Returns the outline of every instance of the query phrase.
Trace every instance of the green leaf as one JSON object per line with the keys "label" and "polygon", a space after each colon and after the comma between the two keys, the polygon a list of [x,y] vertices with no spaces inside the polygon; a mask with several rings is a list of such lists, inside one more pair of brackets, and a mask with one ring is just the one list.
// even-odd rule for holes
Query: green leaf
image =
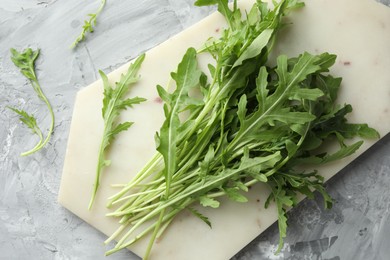
{"label": "green leaf", "polygon": [[235,184],[235,186],[239,188],[239,189],[244,191],[247,192],[249,191],[248,187],[243,183],[240,181],[236,181]]}
{"label": "green leaf", "polygon": [[265,66],[262,66],[260,69],[259,74],[256,80],[256,87],[257,93],[256,97],[259,104],[259,109],[260,113],[264,113],[264,112],[266,108],[265,107],[266,101],[269,91],[267,88],[268,84],[268,79],[267,81],[268,75],[268,74],[267,70]]}
{"label": "green leaf", "polygon": [[251,9],[250,8],[250,12],[247,15],[247,20],[249,25],[252,26],[256,25],[259,21],[259,15],[258,10],[256,5],[253,5]]}
{"label": "green leaf", "polygon": [[218,201],[213,198],[211,198],[207,196],[200,196],[199,199],[201,205],[205,207],[218,208],[220,205],[219,201]]}
{"label": "green leaf", "polygon": [[303,124],[297,124],[293,123],[290,126],[289,125],[290,129],[302,136],[304,135],[307,129],[307,127]]}
{"label": "green leaf", "polygon": [[315,64],[320,66],[321,68],[322,69],[318,72],[328,72],[330,67],[333,66],[336,60],[337,56],[333,54],[330,54],[326,52],[317,56],[317,60],[318,59],[315,63]]}
{"label": "green leaf", "polygon": [[214,147],[211,145],[210,145],[203,161],[199,163],[200,168],[202,175],[206,175],[209,171],[212,163],[215,158],[215,154]]}
{"label": "green leaf", "polygon": [[333,200],[326,191],[324,187],[325,186],[319,185],[315,185],[314,187],[322,196],[324,200],[324,207],[327,209],[331,209],[333,205]]}
{"label": "green leaf", "polygon": [[193,48],[189,48],[183,58],[178,67],[176,72],[171,73],[172,78],[174,79],[176,83],[177,89],[174,94],[176,94],[179,98],[182,91],[187,91],[192,88],[198,85],[200,80],[201,72],[198,67],[196,56],[196,50]]}
{"label": "green leaf", "polygon": [[111,137],[113,137],[123,131],[125,131],[129,129],[133,124],[133,122],[124,122],[119,124],[112,130],[110,134],[111,134]]}
{"label": "green leaf", "polygon": [[295,154],[299,147],[297,147],[299,146],[290,140],[288,138],[286,141],[286,147],[288,154],[289,157],[291,157]]}
{"label": "green leaf", "polygon": [[262,0],[256,0],[256,5],[259,11],[260,15],[260,21],[261,21],[265,20],[269,13],[268,4],[267,2],[263,2]]}
{"label": "green leaf", "polygon": [[279,82],[278,90],[280,89],[284,89],[287,87],[288,83],[288,57],[285,55],[281,55],[277,57],[277,66],[275,70],[278,76]]}
{"label": "green leaf", "polygon": [[218,3],[218,0],[199,0],[195,1],[194,5],[197,6],[203,6],[214,5]]}
{"label": "green leaf", "polygon": [[376,139],[380,138],[380,136],[378,132],[374,129],[370,127],[366,124],[344,124],[341,130],[343,135],[347,137],[348,138],[352,138],[352,137],[357,135],[363,138],[372,139]]}
{"label": "green leaf", "polygon": [[147,99],[140,97],[133,97],[135,98],[130,98],[123,100],[119,101],[116,107],[121,110],[123,109],[132,108],[134,104],[139,104],[146,101]]}
{"label": "green leaf", "polygon": [[274,125],[274,121],[277,121],[282,122],[286,124],[291,124],[295,123],[298,124],[302,124],[307,123],[312,121],[317,118],[313,115],[307,112],[289,112],[288,108],[284,109],[281,109],[265,117],[269,124]]}
{"label": "green leaf", "polygon": [[210,222],[208,218],[195,209],[191,207],[187,207],[187,211],[188,209],[193,215],[197,217],[205,223],[211,228],[212,228],[211,222]]}
{"label": "green leaf", "polygon": [[158,85],[156,86],[158,94],[163,101],[167,104],[171,104],[172,101],[171,96],[162,86]]}
{"label": "green leaf", "polygon": [[183,110],[183,105],[188,97],[188,91],[199,84],[201,72],[198,68],[198,65],[196,57],[196,50],[192,48],[189,48],[178,66],[177,71],[170,74],[176,83],[176,89],[171,95],[171,101],[170,108],[166,110],[166,118],[160,130],[159,139],[159,144],[156,149],[160,152],[164,159],[164,173],[166,184],[166,192],[165,196],[168,197],[170,192],[171,179],[177,168],[178,161],[176,157],[178,133],[178,129],[180,125],[179,112]]}
{"label": "green leaf", "polygon": [[234,63],[232,68],[234,68],[241,65],[244,61],[255,57],[259,55],[269,42],[275,30],[271,29],[266,29],[254,39],[252,43],[245,49],[238,59]]}
{"label": "green leaf", "polygon": [[31,129],[33,133],[38,135],[39,137],[41,132],[41,131],[37,124],[36,119],[33,114],[28,114],[27,112],[23,110],[19,110],[15,108],[10,107],[6,107],[9,109],[13,111],[19,115],[20,117],[20,121],[26,126]]}
{"label": "green leaf", "polygon": [[313,89],[298,88],[293,91],[291,96],[290,99],[297,100],[305,99],[308,100],[314,101],[324,95],[324,94],[321,90],[317,88]]}
{"label": "green leaf", "polygon": [[278,246],[277,253],[282,249],[284,243],[283,242],[283,238],[285,238],[287,233],[287,220],[285,207],[291,207],[293,204],[292,198],[289,195],[288,197],[285,190],[282,190],[273,195],[277,206],[278,212],[278,220],[279,238],[279,242]]}
{"label": "green leaf", "polygon": [[344,146],[342,147],[336,152],[330,155],[325,156],[323,159],[322,163],[326,163],[344,158],[356,152],[360,147],[363,143],[363,141],[359,141],[349,146]]}
{"label": "green leaf", "polygon": [[223,190],[225,191],[225,192],[230,199],[237,202],[243,203],[248,201],[248,199],[240,193],[237,189],[233,188],[227,188]]}
{"label": "green leaf", "polygon": [[[232,11],[229,9],[228,4],[228,0],[198,0],[193,4],[196,6],[201,6],[218,5],[218,10],[226,19],[229,23],[232,21]],[[234,6],[236,6],[236,4],[235,2]],[[234,1],[236,2],[236,0]]]}
{"label": "green leaf", "polygon": [[273,154],[271,154],[267,156],[250,158],[249,156],[249,152],[246,148],[244,155],[241,159],[241,163],[240,164],[239,169],[255,174],[259,174],[270,168],[274,167],[276,163],[280,161],[282,157],[279,151]]}
{"label": "green leaf", "polygon": [[305,3],[303,2],[298,1],[300,0],[289,0],[291,1],[287,1],[287,5],[286,9],[289,11],[285,12],[286,15],[290,13],[288,12],[295,10],[295,9],[299,9],[305,6]]}
{"label": "green leaf", "polygon": [[322,139],[318,138],[316,135],[311,132],[309,132],[306,137],[302,145],[302,149],[309,151],[316,149],[323,143]]}
{"label": "green leaf", "polygon": [[98,153],[98,161],[96,170],[95,181],[94,181],[91,199],[88,207],[90,210],[94,202],[97,191],[100,184],[100,177],[103,169],[107,164],[108,160],[105,159],[105,153],[111,142],[117,134],[128,129],[134,122],[125,122],[117,124],[116,121],[120,113],[120,111],[146,100],[139,97],[125,99],[124,97],[130,89],[130,86],[139,80],[138,72],[145,58],[145,54],[141,54],[130,66],[126,73],[121,75],[120,81],[115,84],[115,88],[111,86],[107,77],[104,72],[100,71],[99,72],[102,78],[103,88],[102,115],[104,123],[104,129]]}
{"label": "green leaf", "polygon": [[245,119],[247,108],[246,110],[247,100],[246,95],[242,95],[240,99],[238,104],[238,108],[237,115],[241,123],[243,123]]}
{"label": "green leaf", "polygon": [[335,78],[330,75],[325,75],[327,76],[320,74],[322,75],[317,75],[317,77],[315,77],[315,85],[328,95],[330,99],[330,103],[336,101],[338,92],[341,84],[342,78]]}
{"label": "green leaf", "polygon": [[313,73],[318,72],[321,68],[319,62],[321,60],[318,56],[314,56],[306,52],[299,56],[298,61],[294,66],[292,70],[289,74],[289,80],[291,85],[301,82],[306,79],[307,76]]}

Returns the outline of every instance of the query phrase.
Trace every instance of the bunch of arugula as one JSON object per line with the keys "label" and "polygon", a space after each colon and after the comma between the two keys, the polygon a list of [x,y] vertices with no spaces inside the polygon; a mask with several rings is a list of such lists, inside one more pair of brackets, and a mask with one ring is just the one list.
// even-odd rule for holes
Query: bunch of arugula
{"label": "bunch of arugula", "polygon": [[[270,66],[268,57],[274,44],[278,30],[283,26],[282,17],[292,10],[304,6],[296,0],[283,0],[270,10],[265,2],[258,1],[243,18],[235,0],[230,10],[227,0],[197,0],[197,6],[218,4],[218,9],[225,17],[229,26],[219,39],[210,39],[201,50],[189,48],[177,68],[171,76],[177,86],[171,94],[158,85],[157,90],[164,103],[165,120],[156,138],[158,152],[132,180],[119,192],[110,198],[108,206],[119,205],[109,216],[120,217],[121,226],[106,242],[118,238],[118,244],[106,254],[111,254],[131,245],[146,235],[152,234],[144,258],[148,260],[154,240],[161,235],[177,214],[184,210],[188,210],[211,226],[210,221],[191,206],[197,203],[207,207],[218,208],[220,203],[217,198],[224,195],[237,202],[246,202],[247,198],[242,194],[259,181],[265,184],[272,190],[264,206],[274,201],[277,207],[280,238],[278,251],[282,247],[287,227],[286,209],[297,204],[299,193],[311,198],[315,189],[322,194],[327,208],[333,204],[323,185],[323,177],[316,172],[302,172],[296,167],[305,164],[321,164],[340,159],[353,153],[361,146],[362,140],[349,145],[344,140],[357,136],[371,138],[378,138],[378,132],[364,124],[349,124],[344,116],[352,110],[350,105],[338,106],[336,101],[341,79],[333,77],[327,73],[337,57],[327,53],[316,55],[305,53],[292,59],[282,55],[277,58],[276,66]],[[198,68],[197,57],[201,51],[210,55],[215,59],[214,65],[208,64],[210,78]],[[322,145],[333,139],[338,141],[340,148],[332,154],[321,151]],[[196,98],[191,94],[194,89],[201,91],[201,98]]]}
{"label": "bunch of arugula", "polygon": [[49,141],[51,137],[52,133],[54,129],[54,113],[51,105],[47,98],[43,92],[35,72],[35,62],[39,56],[40,50],[33,50],[30,48],[25,49],[23,52],[19,52],[15,49],[10,49],[11,55],[11,59],[15,66],[19,68],[21,73],[29,80],[33,88],[37,95],[46,105],[48,109],[51,118],[51,122],[49,130],[45,139],[42,131],[38,125],[35,116],[26,112],[26,111],[14,108],[8,107],[20,116],[20,121],[32,130],[33,134],[37,135],[39,139],[38,143],[31,149],[25,152],[21,153],[21,156],[25,156],[30,155],[38,151],[44,147]]}

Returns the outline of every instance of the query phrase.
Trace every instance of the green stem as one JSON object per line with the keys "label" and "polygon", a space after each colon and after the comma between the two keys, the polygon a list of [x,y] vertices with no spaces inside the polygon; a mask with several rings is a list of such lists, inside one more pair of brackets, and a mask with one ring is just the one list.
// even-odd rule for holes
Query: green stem
{"label": "green stem", "polygon": [[[41,131],[40,128],[37,134],[38,134],[40,138],[40,142],[32,149],[26,152],[21,153],[21,156],[26,156],[31,154],[43,148],[49,141],[51,137],[54,127],[55,122],[54,113],[51,105],[47,98],[44,94],[36,78],[33,80],[31,80],[31,84],[32,84],[34,89],[38,94],[38,95],[44,102],[49,110],[51,121],[50,127],[47,135],[45,139],[43,141],[43,136]],[[35,73],[32,69],[32,72],[35,78]]]}
{"label": "green stem", "polygon": [[138,172],[134,178],[120,191],[114,195],[108,198],[109,200],[107,207],[111,207],[113,203],[114,202],[128,192],[132,188],[138,184],[143,180],[152,174],[156,166],[161,162],[163,158],[161,154],[160,153],[156,153],[140,172]]}
{"label": "green stem", "polygon": [[[100,146],[99,149],[98,162],[96,168],[95,180],[94,180],[92,193],[90,201],[88,206],[88,210],[91,210],[93,203],[94,203],[98,188],[100,184],[100,178],[101,172],[103,168],[100,164],[104,162],[104,154],[105,146],[104,141],[105,143],[105,138],[103,137],[101,140]],[[106,133],[106,126],[104,128],[103,135],[104,137]]]}

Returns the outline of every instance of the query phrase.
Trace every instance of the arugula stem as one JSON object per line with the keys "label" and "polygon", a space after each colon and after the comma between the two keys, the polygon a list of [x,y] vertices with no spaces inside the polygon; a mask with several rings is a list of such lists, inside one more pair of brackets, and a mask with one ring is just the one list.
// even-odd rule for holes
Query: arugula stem
{"label": "arugula stem", "polygon": [[154,169],[162,160],[163,159],[160,153],[156,153],[147,163],[144,168],[142,168],[140,172],[138,172],[134,178],[120,191],[107,199],[109,199],[107,206],[108,207],[112,206],[113,202],[125,194],[135,186],[151,174],[153,173]]}
{"label": "arugula stem", "polygon": [[120,198],[112,203],[114,205],[125,200],[129,199],[133,197],[137,197],[147,194],[154,193],[152,192],[164,191],[165,189],[165,187],[161,187],[159,188],[158,188],[154,190],[146,190],[141,192],[135,193],[125,196],[121,198]]}
{"label": "arugula stem", "polygon": [[[102,138],[99,148],[99,155],[98,162],[99,162],[96,167],[96,171],[95,178],[93,185],[93,189],[91,198],[88,206],[88,210],[90,210],[95,200],[96,195],[100,184],[100,178],[102,169],[103,169],[100,163],[104,161],[104,156],[105,146],[106,146],[104,138]],[[104,127],[103,134],[103,136],[105,136],[108,128]]]}
{"label": "arugula stem", "polygon": [[[110,255],[121,250],[122,249],[127,247],[133,244],[140,239],[153,230],[157,224],[157,222],[154,223],[146,228],[132,239],[126,243],[124,243],[124,241],[121,243],[117,242],[119,243],[112,249],[106,252],[106,256]],[[180,210],[181,209],[175,209],[171,211],[166,215],[165,215],[162,222],[164,222],[163,223],[171,220]],[[132,234],[131,232],[130,234],[128,234],[126,238]]]}
{"label": "arugula stem", "polygon": [[[29,155],[42,148],[48,143],[54,130],[55,119],[53,110],[51,105],[47,98],[43,93],[39,87],[40,93],[40,95],[45,103],[48,109],[50,116],[51,121],[48,133],[46,137],[39,147],[36,149],[29,152],[25,152],[20,155],[24,156]],[[38,82],[36,80],[36,84],[39,86]]]}
{"label": "arugula stem", "polygon": [[154,228],[154,230],[150,239],[145,253],[143,259],[145,260],[149,260],[149,258],[151,250],[156,238],[159,231],[160,226],[164,218],[165,213],[165,209],[163,209],[160,214],[159,218]]}

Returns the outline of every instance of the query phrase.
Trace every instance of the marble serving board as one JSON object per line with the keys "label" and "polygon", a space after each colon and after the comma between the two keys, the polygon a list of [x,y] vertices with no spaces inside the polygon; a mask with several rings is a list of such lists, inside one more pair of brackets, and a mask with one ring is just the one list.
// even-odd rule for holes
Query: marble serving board
{"label": "marble serving board", "polygon": [[[154,87],[158,84],[166,84],[169,80],[169,73],[174,70],[187,48],[191,46],[197,48],[210,36],[216,36],[226,24],[221,14],[215,13],[193,26],[147,52],[145,60],[140,71],[141,79],[131,90],[129,96],[143,96],[149,100],[121,114],[120,121],[132,121],[136,123],[127,131],[120,134],[113,144],[108,155],[112,162],[104,171],[95,204],[92,210],[87,210],[95,174],[98,150],[103,129],[103,122],[101,117],[102,95],[102,84],[100,80],[83,89],[77,94],[69,137],[59,196],[59,203],[99,230],[108,235],[112,234],[119,225],[116,219],[104,216],[111,211],[105,207],[106,199],[119,190],[109,185],[128,182],[155,152],[154,134],[160,127],[163,121],[162,105]],[[351,122],[365,122],[379,131],[383,138],[390,130],[390,9],[372,0],[307,0],[305,8],[295,12],[286,19],[291,24],[282,30],[273,56],[281,53],[294,56],[304,51],[313,53],[330,52],[338,55],[337,61],[332,71],[333,75],[343,77],[342,89],[339,98],[339,103],[351,103],[355,110],[350,116]],[[227,259],[231,257],[278,219],[273,205],[266,210],[263,205],[268,193],[266,186],[258,185],[247,193],[250,202],[242,204],[221,199],[221,207],[217,210],[198,208],[202,213],[208,216],[213,225],[212,229],[188,213],[184,213],[178,216],[164,235],[153,247],[152,259],[208,259],[212,260]],[[325,178],[329,179],[378,140],[367,140],[358,152],[349,158],[318,168]],[[110,81],[114,82],[129,68],[128,63],[109,74]],[[147,245],[147,240],[141,241],[130,249],[141,257]],[[242,0],[239,5],[249,9],[253,2]],[[207,58],[199,57],[201,66],[206,66]]]}

